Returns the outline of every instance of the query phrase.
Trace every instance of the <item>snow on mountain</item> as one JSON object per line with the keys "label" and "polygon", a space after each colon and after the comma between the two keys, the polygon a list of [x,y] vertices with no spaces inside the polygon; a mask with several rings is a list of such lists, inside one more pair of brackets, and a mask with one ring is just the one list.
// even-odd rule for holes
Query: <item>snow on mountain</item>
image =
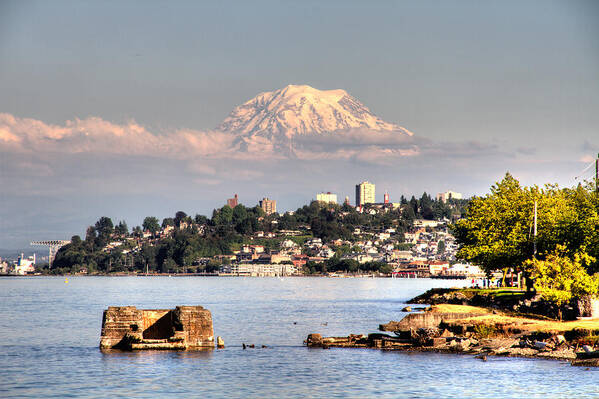
{"label": "snow on mountain", "polygon": [[242,144],[257,143],[263,146],[273,146],[284,145],[295,135],[317,134],[355,129],[383,132],[393,131],[403,135],[412,136],[411,132],[397,125],[386,122],[374,115],[367,107],[343,90],[319,90],[306,85],[290,85],[275,91],[261,93],[245,103],[235,108],[216,130],[233,133],[239,136]]}

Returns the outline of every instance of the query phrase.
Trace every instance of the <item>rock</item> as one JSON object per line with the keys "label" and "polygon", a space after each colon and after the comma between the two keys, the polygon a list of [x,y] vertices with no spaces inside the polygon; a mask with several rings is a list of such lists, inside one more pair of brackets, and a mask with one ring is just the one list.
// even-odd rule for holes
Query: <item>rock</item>
{"label": "rock", "polygon": [[409,306],[407,306],[403,308],[402,311],[405,312],[412,312],[412,308]]}
{"label": "rock", "polygon": [[389,323],[385,324],[380,324],[379,326],[379,330],[382,331],[390,331],[392,332],[400,330],[399,326],[400,322],[396,321],[390,321]]}
{"label": "rock", "polygon": [[557,345],[559,345],[566,342],[564,335],[556,335],[555,337],[555,341]]}
{"label": "rock", "polygon": [[217,348],[221,349],[225,347],[224,341],[219,335],[217,338]]}
{"label": "rock", "polygon": [[593,348],[588,345],[583,345],[582,350],[583,348],[584,352],[588,353],[593,352]]}
{"label": "rock", "polygon": [[572,366],[594,367],[599,367],[599,358],[595,358],[593,359],[577,359],[572,361]]}
{"label": "rock", "polygon": [[462,340],[458,345],[458,348],[462,351],[464,351],[468,350],[471,345],[471,341],[468,339],[464,339],[466,340]]}
{"label": "rock", "polygon": [[547,347],[547,343],[545,342],[539,341],[535,341],[533,345],[535,349],[540,350],[545,350]]}
{"label": "rock", "polygon": [[306,341],[308,347],[309,346],[317,346],[322,345],[323,341],[322,336],[321,334],[313,333],[314,334],[309,334]]}
{"label": "rock", "polygon": [[518,356],[521,357],[530,357],[538,355],[538,351],[534,349],[530,348],[508,348],[510,349],[499,350],[494,352],[495,354],[500,355]]}
{"label": "rock", "polygon": [[446,329],[444,329],[440,335],[440,337],[445,337],[445,338],[449,337],[453,337],[454,335],[453,333]]}

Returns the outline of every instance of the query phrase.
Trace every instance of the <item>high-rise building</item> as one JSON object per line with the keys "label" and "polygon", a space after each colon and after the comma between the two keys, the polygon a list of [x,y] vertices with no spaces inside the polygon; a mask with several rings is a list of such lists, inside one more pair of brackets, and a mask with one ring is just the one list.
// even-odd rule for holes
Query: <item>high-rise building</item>
{"label": "high-rise building", "polygon": [[438,193],[436,199],[439,201],[447,202],[450,199],[462,199],[462,194],[457,192],[449,191],[442,193]]}
{"label": "high-rise building", "polygon": [[364,181],[357,185],[356,186],[356,206],[361,206],[365,204],[371,203],[375,203],[375,185],[367,181]]}
{"label": "high-rise building", "polygon": [[266,197],[259,201],[260,208],[261,207],[262,208],[264,212],[268,215],[276,212],[276,200],[270,200],[270,199]]}
{"label": "high-rise building", "polygon": [[384,204],[388,204],[389,202],[389,196],[388,192],[385,192],[384,197]]}
{"label": "high-rise building", "polygon": [[337,195],[330,192],[326,192],[328,193],[318,193],[316,197],[317,201],[325,203],[332,203],[337,204]]}
{"label": "high-rise building", "polygon": [[234,208],[239,204],[238,200],[238,196],[236,193],[233,198],[231,198],[227,199],[227,205],[232,208]]}

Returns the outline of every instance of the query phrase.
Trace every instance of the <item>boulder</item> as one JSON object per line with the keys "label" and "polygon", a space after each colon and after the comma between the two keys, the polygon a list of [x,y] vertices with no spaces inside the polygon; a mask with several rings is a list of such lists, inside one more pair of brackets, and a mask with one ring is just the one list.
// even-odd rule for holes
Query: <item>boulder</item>
{"label": "boulder", "polygon": [[392,332],[400,330],[399,326],[400,322],[396,321],[391,321],[388,323],[379,325],[379,330],[382,331],[388,331]]}
{"label": "boulder", "polygon": [[535,341],[533,345],[535,349],[540,350],[544,350],[546,349],[548,344],[545,342],[539,341]]}
{"label": "boulder", "polygon": [[323,344],[323,339],[321,334],[313,333],[314,334],[309,334],[306,341],[307,346],[318,346]]}

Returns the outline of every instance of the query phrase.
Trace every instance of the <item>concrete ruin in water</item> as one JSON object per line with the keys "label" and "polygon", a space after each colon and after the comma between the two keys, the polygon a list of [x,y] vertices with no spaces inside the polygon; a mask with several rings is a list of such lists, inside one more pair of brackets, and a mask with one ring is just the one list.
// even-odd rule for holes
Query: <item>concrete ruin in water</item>
{"label": "concrete ruin in water", "polygon": [[158,350],[198,350],[211,348],[215,347],[212,318],[210,311],[200,306],[178,306],[174,309],[138,309],[134,306],[111,307],[103,312],[100,349],[143,350],[153,349]]}

